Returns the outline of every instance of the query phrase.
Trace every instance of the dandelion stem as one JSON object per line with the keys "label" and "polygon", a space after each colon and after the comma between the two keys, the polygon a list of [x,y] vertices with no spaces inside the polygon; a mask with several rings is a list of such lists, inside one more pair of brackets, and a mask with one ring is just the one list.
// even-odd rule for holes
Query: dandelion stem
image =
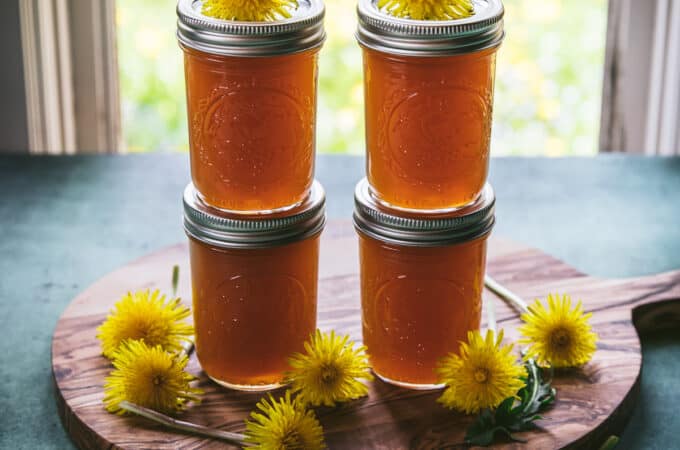
{"label": "dandelion stem", "polygon": [[[539,387],[538,369],[534,360],[529,360],[529,362],[527,365],[529,368],[528,380],[532,380],[531,385],[531,391],[529,394],[529,399],[536,399],[538,394]],[[523,413],[526,414],[529,409],[532,405],[532,402],[526,404],[523,409]]]}
{"label": "dandelion stem", "polygon": [[122,401],[118,404],[120,408],[146,418],[160,424],[173,429],[191,433],[197,435],[210,438],[223,440],[237,446],[241,447],[244,443],[245,436],[241,434],[229,432],[217,429],[214,429],[188,422],[178,420],[147,408],[126,401]]}
{"label": "dandelion stem", "polygon": [[180,357],[185,356],[190,357],[194,350],[195,350],[194,337],[189,341],[185,341],[182,345],[182,349],[179,355]]}
{"label": "dandelion stem", "polygon": [[492,298],[488,300],[490,301],[485,302],[487,314],[487,328],[492,331],[496,334],[497,330],[497,324],[496,317],[494,300]]}
{"label": "dandelion stem", "polygon": [[497,295],[502,299],[518,310],[523,313],[528,311],[528,306],[526,302],[520,297],[505,287],[489,276],[485,276],[485,286],[490,290]]}
{"label": "dandelion stem", "polygon": [[180,269],[178,265],[174,265],[176,266],[173,266],[172,277],[172,296],[176,298],[178,288],[179,278],[179,271]]}

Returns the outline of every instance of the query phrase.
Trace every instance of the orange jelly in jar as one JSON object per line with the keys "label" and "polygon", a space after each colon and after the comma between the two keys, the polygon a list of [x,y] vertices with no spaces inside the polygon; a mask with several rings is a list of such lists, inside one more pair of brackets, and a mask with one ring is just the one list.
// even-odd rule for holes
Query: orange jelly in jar
{"label": "orange jelly in jar", "polygon": [[367,348],[373,370],[378,377],[389,383],[412,389],[434,389],[440,387],[435,370],[439,361],[451,352],[458,352],[461,341],[465,341],[467,333],[480,327],[485,269],[487,240],[495,221],[494,210],[495,200],[492,188],[488,184],[475,202],[448,215],[426,216],[410,216],[399,210],[388,210],[373,198],[369,191],[368,183],[366,179],[357,186],[356,197],[355,225],[359,235],[363,342]]}
{"label": "orange jelly in jar", "polygon": [[424,21],[394,18],[378,8],[375,0],[360,0],[358,39],[363,49],[367,159],[367,175],[373,194],[388,207],[409,210],[453,210],[475,201],[486,183],[488,174],[496,60],[496,52],[503,38],[503,7],[499,0],[481,0],[475,3],[475,13],[471,18],[445,21]]}
{"label": "orange jelly in jar", "polygon": [[188,186],[184,193],[185,229],[189,237],[196,350],[200,364],[209,377],[223,386],[243,391],[262,391],[276,388],[282,383],[285,371],[289,370],[288,359],[293,353],[303,351],[305,342],[316,328],[319,240],[325,221],[323,188],[316,182],[307,200],[300,206],[287,212],[253,218],[226,213],[205,205],[192,185]]}
{"label": "orange jelly in jar", "polygon": [[194,0],[180,0],[178,7],[178,38],[184,53],[192,180],[202,199],[212,206],[235,213],[276,212],[293,208],[303,202],[312,184],[314,175],[318,51],[325,37],[323,26],[324,5],[318,0],[301,2],[290,18],[272,22],[245,22],[220,20],[204,16],[200,11],[201,2]]}

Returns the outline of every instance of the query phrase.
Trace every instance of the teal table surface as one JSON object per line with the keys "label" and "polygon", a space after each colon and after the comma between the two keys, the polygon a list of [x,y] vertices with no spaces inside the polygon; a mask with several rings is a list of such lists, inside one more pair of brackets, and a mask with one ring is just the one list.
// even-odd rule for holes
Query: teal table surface
{"label": "teal table surface", "polygon": [[[188,156],[179,154],[157,154],[151,155],[55,157],[0,156],[0,331],[0,449],[62,449],[73,448],[57,417],[51,375],[50,348],[53,329],[62,311],[79,292],[110,271],[142,255],[184,240],[181,224],[181,192],[189,179]],[[498,224],[494,234],[532,245],[563,260],[587,274],[603,277],[630,277],[680,269],[680,160],[617,156],[602,156],[591,159],[493,159],[490,179],[496,189]],[[618,448],[627,449],[665,449],[680,448],[676,434],[680,427],[680,414],[675,413],[680,401],[680,332],[643,336],[644,365],[641,400]],[[317,176],[327,189],[329,218],[351,217],[353,187],[365,171],[362,157],[321,156],[318,160]]]}

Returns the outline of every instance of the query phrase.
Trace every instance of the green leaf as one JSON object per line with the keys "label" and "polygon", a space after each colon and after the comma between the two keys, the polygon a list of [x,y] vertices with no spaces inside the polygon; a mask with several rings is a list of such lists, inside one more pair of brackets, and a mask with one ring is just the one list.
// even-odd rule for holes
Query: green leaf
{"label": "green leaf", "polygon": [[620,440],[620,438],[614,435],[611,435],[600,448],[600,450],[611,450],[615,448],[618,444]]}
{"label": "green leaf", "polygon": [[506,423],[512,420],[514,408],[513,407],[515,400],[513,397],[509,397],[502,402],[498,407],[495,412],[495,416],[494,420],[499,423]]}
{"label": "green leaf", "polygon": [[550,380],[543,380],[543,372],[531,358],[525,364],[528,376],[524,379],[526,386],[517,393],[517,397],[510,397],[506,399],[493,411],[486,409],[482,410],[473,424],[468,428],[465,439],[468,444],[483,446],[490,446],[498,435],[503,435],[511,440],[524,442],[513,434],[519,432],[536,429],[535,421],[543,418],[540,413],[548,409],[554,403],[556,396],[556,390],[552,388]]}
{"label": "green leaf", "polygon": [[479,429],[477,434],[470,434],[468,430],[466,437],[466,442],[473,445],[483,446],[487,446],[491,445],[494,441],[497,433],[505,434],[509,438],[515,440],[511,434],[505,428],[501,427],[495,427],[490,429]]}

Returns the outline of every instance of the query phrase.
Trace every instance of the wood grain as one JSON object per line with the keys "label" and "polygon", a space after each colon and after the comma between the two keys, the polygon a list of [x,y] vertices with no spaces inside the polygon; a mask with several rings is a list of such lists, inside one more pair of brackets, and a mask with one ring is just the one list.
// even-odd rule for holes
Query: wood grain
{"label": "wood grain", "polygon": [[[529,444],[501,443],[494,448],[514,449],[597,448],[609,436],[621,432],[636,402],[641,368],[640,344],[634,324],[642,331],[680,324],[680,271],[640,279],[610,280],[590,277],[539,251],[495,238],[490,245],[488,272],[497,280],[528,300],[557,292],[566,292],[583,301],[587,310],[595,312],[592,322],[601,339],[595,359],[580,371],[570,371],[558,374],[554,382],[558,390],[558,402],[541,423],[541,430],[527,434]],[[110,363],[101,356],[95,329],[102,321],[115,300],[128,291],[149,288],[169,289],[171,268],[175,263],[181,266],[180,294],[186,299],[191,298],[187,249],[185,245],[177,245],[138,260],[104,277],[74,299],[59,321],[53,338],[52,359],[59,411],[64,425],[78,447],[86,449],[104,448],[131,449],[224,448],[226,444],[164,430],[142,418],[112,416],[102,408],[104,378],[111,369]],[[440,392],[407,391],[376,381],[371,385],[369,397],[335,409],[318,409],[317,413],[324,427],[329,448],[334,449],[412,449],[466,448],[462,439],[471,419],[444,409],[435,402]],[[357,242],[350,222],[334,222],[328,226],[322,241],[319,294],[319,327],[350,334],[358,342],[361,337]],[[184,420],[237,432],[243,431],[243,421],[261,395],[224,390],[208,380],[193,357],[188,368],[200,377],[198,384],[206,392],[203,403],[181,415]],[[517,313],[486,292],[485,301],[493,300],[497,306],[497,319],[511,340],[516,337]]]}

